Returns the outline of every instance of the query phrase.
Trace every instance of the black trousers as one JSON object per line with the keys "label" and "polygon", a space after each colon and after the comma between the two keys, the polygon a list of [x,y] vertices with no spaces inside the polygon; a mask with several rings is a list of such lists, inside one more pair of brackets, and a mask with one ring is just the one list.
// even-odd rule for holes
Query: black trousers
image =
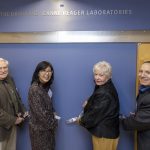
{"label": "black trousers", "polygon": [[148,131],[138,131],[137,134],[137,139],[138,137],[137,142],[138,150],[150,150],[150,130],[146,130]]}

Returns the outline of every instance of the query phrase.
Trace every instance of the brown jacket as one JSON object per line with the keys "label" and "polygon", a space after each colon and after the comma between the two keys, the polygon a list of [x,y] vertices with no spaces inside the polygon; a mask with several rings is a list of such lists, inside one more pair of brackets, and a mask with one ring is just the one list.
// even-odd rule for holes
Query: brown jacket
{"label": "brown jacket", "polygon": [[13,80],[9,75],[4,81],[0,81],[0,141],[2,141],[9,137],[9,135],[11,131],[12,126],[15,125],[16,118],[16,114],[20,112],[23,113],[25,112],[25,109],[21,102],[20,96],[19,95],[16,89],[16,88],[15,84]]}

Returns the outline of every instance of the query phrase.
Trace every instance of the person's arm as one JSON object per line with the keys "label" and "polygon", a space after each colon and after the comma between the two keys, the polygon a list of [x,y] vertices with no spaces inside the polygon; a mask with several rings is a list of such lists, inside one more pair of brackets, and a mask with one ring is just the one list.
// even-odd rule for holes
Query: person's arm
{"label": "person's arm", "polygon": [[84,114],[79,120],[79,124],[80,124],[86,128],[90,128],[93,127],[102,120],[108,115],[107,112],[111,99],[112,98],[108,95],[104,93],[100,93],[102,94],[96,94],[93,99],[94,99],[94,104],[89,108],[91,109],[84,113]]}
{"label": "person's arm", "polygon": [[124,119],[121,119],[121,121],[122,125],[125,130],[136,130],[140,131],[145,130],[149,130],[150,128],[150,123],[146,123],[137,121],[135,120],[134,116],[130,116]]}

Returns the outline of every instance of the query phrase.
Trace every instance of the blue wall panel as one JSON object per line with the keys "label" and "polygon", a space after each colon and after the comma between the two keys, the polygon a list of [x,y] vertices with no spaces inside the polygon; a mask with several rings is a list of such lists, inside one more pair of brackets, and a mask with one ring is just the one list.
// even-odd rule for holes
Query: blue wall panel
{"label": "blue wall panel", "polygon": [[[90,138],[90,134],[83,128],[79,126],[75,125],[66,125],[65,120],[71,117],[78,115],[82,109],[81,105],[86,98],[92,93],[94,86],[92,72],[92,68],[95,63],[99,61],[104,60],[108,61],[112,64],[113,70],[113,80],[117,88],[119,94],[120,100],[121,112],[128,115],[130,111],[133,111],[135,107],[135,94],[136,60],[136,44],[132,43],[108,43],[106,44],[101,43],[97,44],[0,44],[0,57],[4,57],[10,61],[10,69],[11,73],[14,77],[18,88],[21,94],[23,101],[28,108],[27,101],[27,94],[33,72],[36,66],[39,61],[46,60],[50,61],[53,65],[55,70],[55,79],[53,85],[53,99],[55,107],[58,113],[62,118],[62,119],[59,123],[56,140],[56,150],[91,150],[92,146]],[[30,150],[30,141],[28,133],[28,122],[26,122],[25,126],[18,130],[19,131],[17,145],[17,150]],[[119,145],[118,150],[133,150],[133,132],[124,132],[120,127],[121,133]]]}

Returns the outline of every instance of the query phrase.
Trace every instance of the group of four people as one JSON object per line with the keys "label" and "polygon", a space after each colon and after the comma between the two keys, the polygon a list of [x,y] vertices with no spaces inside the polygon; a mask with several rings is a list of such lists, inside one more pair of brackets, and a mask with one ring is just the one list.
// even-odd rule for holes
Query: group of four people
{"label": "group of four people", "polygon": [[[94,90],[91,96],[84,102],[83,109],[83,114],[76,119],[76,123],[84,127],[91,133],[92,137],[93,146],[93,150],[116,150],[119,138],[119,122],[121,122],[124,128],[128,130],[134,130],[134,129],[138,131],[138,150],[149,150],[150,148],[149,140],[150,136],[150,61],[144,62],[141,67],[139,71],[140,91],[137,97],[137,109],[135,113],[130,116],[126,117],[121,116],[119,121],[119,100],[117,92],[111,78],[112,76],[112,68],[110,64],[106,61],[102,61],[95,64],[93,68],[93,72],[95,84]],[[37,66],[33,74],[31,84],[28,95],[29,109],[29,130],[32,150],[55,150],[55,134],[58,123],[56,117],[55,118],[56,113],[52,103],[52,98],[51,85],[54,79],[54,71],[53,67],[50,63],[46,61],[41,61]],[[6,59],[0,58],[0,150],[16,150],[16,126],[22,123],[28,114],[23,105],[20,97],[18,93],[14,82],[12,78],[9,73],[9,68],[8,70],[9,63]]]}

